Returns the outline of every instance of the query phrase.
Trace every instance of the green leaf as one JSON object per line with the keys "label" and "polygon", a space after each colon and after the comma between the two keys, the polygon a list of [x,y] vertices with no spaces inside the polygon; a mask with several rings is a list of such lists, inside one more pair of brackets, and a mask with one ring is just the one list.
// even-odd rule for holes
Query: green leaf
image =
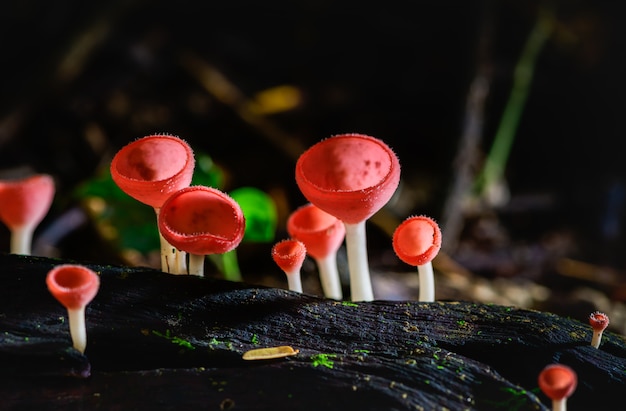
{"label": "green leaf", "polygon": [[229,194],[240,206],[246,220],[246,227],[243,241],[256,242],[270,242],[274,240],[277,224],[277,208],[272,198],[267,194],[261,190],[251,187],[242,187],[232,191]]}

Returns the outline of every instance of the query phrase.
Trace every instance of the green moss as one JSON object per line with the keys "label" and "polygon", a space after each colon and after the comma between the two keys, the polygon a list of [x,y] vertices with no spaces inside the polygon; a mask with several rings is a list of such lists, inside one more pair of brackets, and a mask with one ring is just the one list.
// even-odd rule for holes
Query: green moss
{"label": "green moss", "polygon": [[314,367],[323,366],[332,369],[334,368],[334,361],[330,358],[335,358],[337,354],[326,354],[322,353],[320,354],[315,354],[310,357],[311,360]]}

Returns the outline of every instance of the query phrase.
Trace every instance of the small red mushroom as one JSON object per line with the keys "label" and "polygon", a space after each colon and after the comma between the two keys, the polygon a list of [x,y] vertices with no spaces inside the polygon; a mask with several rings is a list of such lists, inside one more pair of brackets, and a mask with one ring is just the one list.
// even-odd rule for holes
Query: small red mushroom
{"label": "small red mushroom", "polygon": [[351,298],[355,301],[369,301],[374,299],[369,270],[366,245],[365,221],[382,208],[390,199],[397,188],[400,178],[400,165],[397,156],[383,141],[370,136],[359,134],[342,134],[328,138],[317,143],[304,152],[297,161],[295,175],[297,185],[307,200],[326,212],[338,218],[346,225],[346,243],[350,276]]}
{"label": "small red mushroom", "polygon": [[593,329],[593,333],[591,345],[598,349],[602,338],[603,331],[608,327],[609,323],[609,317],[605,314],[597,311],[590,314],[589,323]]}
{"label": "small red mushroom", "polygon": [[577,385],[577,375],[575,371],[569,367],[561,364],[551,364],[544,368],[539,375],[538,380],[538,384],[543,393],[552,400],[553,411],[565,411],[567,398],[570,397],[575,390]]}
{"label": "small red mushroom", "polygon": [[211,254],[222,254],[232,250],[238,246],[242,240],[245,230],[245,219],[239,204],[226,194],[217,189],[203,186],[192,186],[180,190],[172,194],[162,206],[158,218],[159,229],[166,240],[175,247],[189,254],[189,274],[203,276],[205,256]]}
{"label": "small red mushroom", "polygon": [[342,296],[341,284],[338,272],[336,259],[337,251],[345,239],[345,226],[340,220],[317,207],[313,204],[309,203],[293,211],[287,221],[287,231],[291,237],[304,243],[308,254],[316,261],[319,270],[320,280],[325,297],[341,300]]}
{"label": "small red mushroom", "polygon": [[10,252],[14,254],[30,255],[33,233],[37,226],[43,219],[49,210],[55,194],[55,187],[53,178],[46,174],[39,174],[21,179],[4,181],[0,181],[0,220],[8,227],[11,232]]}
{"label": "small red mushroom", "polygon": [[[171,194],[190,185],[195,165],[195,161],[192,149],[185,141],[176,136],[161,134],[155,134],[138,139],[128,144],[118,151],[111,162],[110,169],[112,178],[122,191],[139,201],[154,208],[158,218],[161,206]],[[161,263],[163,271],[178,274],[185,272],[185,256],[174,249],[160,234],[161,246]]]}
{"label": "small red mushroom", "polygon": [[100,282],[99,276],[95,272],[84,266],[71,264],[63,264],[55,267],[47,273],[46,283],[50,292],[68,311],[70,333],[73,343],[74,348],[83,354],[86,347],[87,337],[86,339],[85,309],[86,305],[93,300],[98,291]]}
{"label": "small red mushroom", "polygon": [[287,277],[289,290],[302,293],[301,274],[301,268],[307,253],[307,249],[304,243],[298,240],[292,239],[285,239],[275,244],[272,248],[271,254],[273,259],[276,263],[283,271]]}
{"label": "small red mushroom", "polygon": [[394,232],[392,240],[392,245],[396,254],[401,260],[410,265],[417,267],[419,276],[419,301],[431,302],[435,299],[434,276],[431,260],[437,255],[441,247],[442,237],[440,229],[437,223],[432,219],[426,216],[414,216],[406,219],[398,226]]}

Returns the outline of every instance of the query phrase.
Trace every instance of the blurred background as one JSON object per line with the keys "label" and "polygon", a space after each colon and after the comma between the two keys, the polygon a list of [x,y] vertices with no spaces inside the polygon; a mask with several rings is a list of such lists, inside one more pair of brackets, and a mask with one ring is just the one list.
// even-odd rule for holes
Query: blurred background
{"label": "blurred background", "polygon": [[[156,227],[151,226],[152,209],[132,202],[112,184],[107,172],[112,157],[125,144],[151,133],[169,133],[182,137],[194,148],[202,173],[199,179],[228,192],[247,187],[264,194],[275,212],[258,218],[269,227],[265,235],[248,238],[236,252],[243,281],[286,288],[286,278],[270,258],[272,243],[287,237],[284,223],[290,212],[306,202],[293,180],[295,161],[306,148],[333,134],[356,132],[379,137],[395,150],[402,166],[402,182],[393,200],[368,223],[368,249],[377,299],[417,299],[417,272],[397,259],[391,247],[391,232],[409,215],[426,214],[441,222],[444,246],[434,263],[437,274],[437,299],[464,299],[548,310],[582,320],[596,309],[609,313],[614,331],[626,330],[626,282],[624,249],[625,186],[623,120],[626,91],[626,39],[620,2],[581,0],[542,1],[496,0],[443,2],[269,1],[153,1],[131,0],[98,2],[21,0],[1,3],[0,178],[11,179],[39,172],[54,176],[57,190],[52,208],[35,233],[33,254],[104,264],[147,265],[158,267]],[[320,293],[315,264],[308,260],[303,269],[304,291]],[[0,228],[0,248],[8,251],[10,234],[4,226]],[[207,275],[220,276],[218,264],[207,268]],[[340,269],[345,276],[345,255],[340,252]]]}

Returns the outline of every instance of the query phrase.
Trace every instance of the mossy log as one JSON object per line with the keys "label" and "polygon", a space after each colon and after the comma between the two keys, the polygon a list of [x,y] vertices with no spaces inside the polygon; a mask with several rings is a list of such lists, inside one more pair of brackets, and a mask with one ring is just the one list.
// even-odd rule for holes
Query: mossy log
{"label": "mossy log", "polygon": [[[592,331],[587,323],[547,313],[503,306],[451,301],[428,303],[409,301],[340,302],[278,289],[191,276],[174,276],[150,269],[86,264],[101,276],[101,290],[86,310],[88,343],[84,356],[72,348],[65,309],[48,293],[44,277],[53,266],[69,261],[35,257],[0,255],[0,396],[4,409],[120,409],[347,410],[547,410],[552,404],[537,388],[537,375],[544,366],[556,362],[567,364],[578,372],[579,386],[568,402],[569,410],[587,410],[623,402],[623,388],[626,383],[626,344],[623,337],[606,332],[599,350],[590,346]],[[287,345],[300,352],[285,358],[245,361],[241,355],[251,349]]]}

